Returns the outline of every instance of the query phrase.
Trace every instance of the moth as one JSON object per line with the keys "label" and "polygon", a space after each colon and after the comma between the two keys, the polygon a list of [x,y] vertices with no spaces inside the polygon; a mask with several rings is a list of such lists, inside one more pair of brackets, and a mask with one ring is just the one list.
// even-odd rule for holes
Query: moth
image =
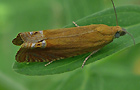
{"label": "moth", "polygon": [[116,20],[117,26],[109,26],[102,24],[95,24],[84,26],[79,26],[74,22],[72,23],[74,23],[76,27],[69,28],[55,29],[50,30],[36,31],[19,33],[17,36],[12,42],[14,45],[21,46],[20,50],[17,53],[15,59],[16,57],[17,62],[48,62],[48,63],[44,65],[46,66],[53,62],[54,61],[83,54],[89,52],[91,52],[91,54],[85,58],[84,62],[83,60],[82,69],[89,57],[98,51],[106,45],[112,42],[113,40],[114,39],[124,35],[127,33],[134,39],[133,36],[124,29],[119,26],[118,25],[117,16],[113,0],[111,0],[113,5],[116,17]]}

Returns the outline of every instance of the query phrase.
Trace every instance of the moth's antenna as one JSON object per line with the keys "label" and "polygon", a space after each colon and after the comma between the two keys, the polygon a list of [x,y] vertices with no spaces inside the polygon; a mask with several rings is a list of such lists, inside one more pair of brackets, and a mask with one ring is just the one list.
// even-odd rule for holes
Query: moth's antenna
{"label": "moth's antenna", "polygon": [[132,39],[135,46],[135,40],[133,36],[123,28],[121,29],[130,36],[131,36]]}
{"label": "moth's antenna", "polygon": [[[113,0],[111,0],[111,1],[113,5],[114,10],[116,18],[116,24],[118,27],[118,20],[116,10]],[[124,32],[128,34],[130,37],[131,35],[131,37],[133,40],[135,46],[135,40],[133,36],[128,32],[124,29],[122,28]]]}
{"label": "moth's antenna", "polygon": [[116,18],[116,24],[118,27],[118,22],[116,10],[113,0],[111,0],[113,5],[114,10]]}
{"label": "moth's antenna", "polygon": [[135,46],[135,40],[133,36],[128,32],[126,31],[127,34],[130,35],[134,43]]}

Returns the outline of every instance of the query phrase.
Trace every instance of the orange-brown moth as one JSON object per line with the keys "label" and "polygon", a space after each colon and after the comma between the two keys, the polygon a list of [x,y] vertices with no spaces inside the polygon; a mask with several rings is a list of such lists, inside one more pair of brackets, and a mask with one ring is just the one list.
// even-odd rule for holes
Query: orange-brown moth
{"label": "orange-brown moth", "polygon": [[[58,60],[74,56],[82,54],[89,52],[92,52],[84,61],[82,65],[82,67],[83,67],[85,63],[90,56],[95,53],[103,47],[113,41],[114,38],[117,38],[126,34],[127,33],[132,36],[132,35],[125,31],[127,30],[123,29],[117,24],[117,26],[109,26],[102,24],[96,24],[85,26],[79,26],[74,22],[73,22],[77,27],[68,28],[56,29],[39,31],[27,32],[19,33],[15,39],[12,40],[13,44],[20,46],[21,46],[20,50],[17,53],[16,58],[17,62],[50,62],[45,65],[46,66],[56,60]],[[110,1],[112,1],[116,17],[116,21],[118,24],[117,20],[117,16],[113,0]]]}

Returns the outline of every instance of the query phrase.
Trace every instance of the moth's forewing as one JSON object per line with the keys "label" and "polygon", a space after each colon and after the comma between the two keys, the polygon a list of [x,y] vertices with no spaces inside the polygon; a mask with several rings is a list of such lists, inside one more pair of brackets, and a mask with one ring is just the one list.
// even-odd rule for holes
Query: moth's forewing
{"label": "moth's forewing", "polygon": [[[45,62],[54,60],[58,60],[64,58],[70,57],[82,54],[96,50],[101,48],[112,41],[114,38],[114,36],[117,31],[117,30],[121,29],[119,26],[115,27],[111,27],[106,25],[100,24],[98,25],[93,25],[85,26],[70,28],[59,29],[51,30],[43,30],[41,36],[33,34],[32,35],[27,37],[28,36],[24,33],[22,33],[21,38],[23,38],[24,43],[22,44],[29,43],[37,43],[37,41],[40,42],[41,40],[45,40],[46,44],[46,46],[45,48],[37,47],[32,47],[32,45],[31,45],[26,48],[26,46],[22,47],[21,48],[18,52],[16,56],[16,60],[19,62]],[[25,34],[26,36],[23,35]]]}

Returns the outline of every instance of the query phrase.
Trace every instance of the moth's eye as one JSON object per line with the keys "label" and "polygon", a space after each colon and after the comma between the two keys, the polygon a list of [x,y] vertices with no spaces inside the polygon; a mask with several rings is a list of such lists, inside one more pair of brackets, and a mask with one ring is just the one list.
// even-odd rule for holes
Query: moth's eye
{"label": "moth's eye", "polygon": [[118,31],[117,33],[116,31],[115,38],[119,38],[120,37],[120,33]]}

